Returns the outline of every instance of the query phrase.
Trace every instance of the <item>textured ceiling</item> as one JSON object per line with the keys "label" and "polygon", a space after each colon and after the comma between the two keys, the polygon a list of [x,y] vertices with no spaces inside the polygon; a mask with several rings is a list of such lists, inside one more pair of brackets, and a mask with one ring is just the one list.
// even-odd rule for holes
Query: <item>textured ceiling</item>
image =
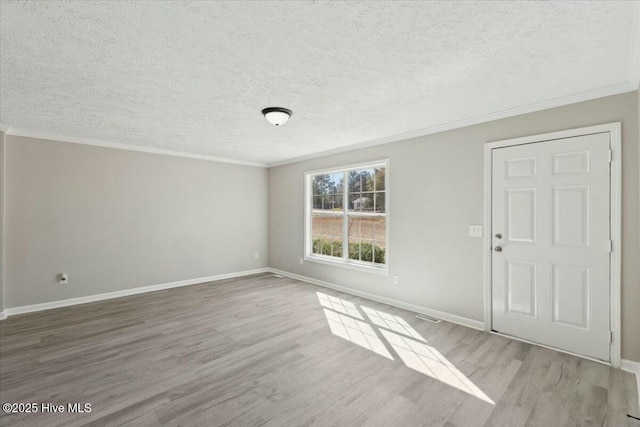
{"label": "textured ceiling", "polygon": [[[5,126],[49,134],[116,142],[143,147],[270,163],[579,94],[629,84],[634,2],[311,2],[295,1],[237,2],[182,2],[4,1],[0,2],[0,122]],[[293,109],[293,117],[284,127],[274,128],[260,114],[262,107],[281,106]]]}

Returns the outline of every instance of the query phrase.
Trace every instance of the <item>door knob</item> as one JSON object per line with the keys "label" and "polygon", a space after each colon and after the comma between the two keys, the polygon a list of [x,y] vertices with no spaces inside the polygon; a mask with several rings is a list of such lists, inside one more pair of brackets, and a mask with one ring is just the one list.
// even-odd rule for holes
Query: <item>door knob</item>
{"label": "door knob", "polygon": [[502,248],[501,246],[497,246],[493,249],[497,252],[502,252]]}

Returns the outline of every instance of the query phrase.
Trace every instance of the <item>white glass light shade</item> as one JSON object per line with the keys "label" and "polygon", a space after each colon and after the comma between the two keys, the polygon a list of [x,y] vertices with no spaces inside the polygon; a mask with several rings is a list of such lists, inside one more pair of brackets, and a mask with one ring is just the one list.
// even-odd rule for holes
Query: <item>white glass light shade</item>
{"label": "white glass light shade", "polygon": [[272,107],[268,108],[265,108],[262,112],[266,119],[273,125],[278,126],[285,124],[288,120],[292,114],[290,110],[284,108],[276,107]]}

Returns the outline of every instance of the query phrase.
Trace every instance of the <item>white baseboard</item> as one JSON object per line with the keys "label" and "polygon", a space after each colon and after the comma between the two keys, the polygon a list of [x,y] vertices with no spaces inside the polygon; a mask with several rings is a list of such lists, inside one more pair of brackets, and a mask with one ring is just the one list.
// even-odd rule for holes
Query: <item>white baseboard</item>
{"label": "white baseboard", "polygon": [[81,297],[30,305],[9,308],[5,308],[0,319],[13,315],[41,311],[81,304],[145,293],[168,289],[227,279],[268,272],[269,268],[260,268],[256,269],[243,271],[185,280],[123,290]]}
{"label": "white baseboard", "polygon": [[273,268],[267,269],[272,273],[277,274],[308,283],[350,294],[393,306],[418,313],[424,314],[446,321],[475,329],[484,331],[485,327],[483,322],[452,314],[410,303],[390,298],[384,297],[371,293],[331,283],[308,277]]}
{"label": "white baseboard", "polygon": [[0,311],[0,320],[3,320],[7,318],[7,314],[3,311]]}
{"label": "white baseboard", "polygon": [[625,371],[633,373],[640,374],[640,362],[637,362],[625,359],[621,359],[621,369],[625,370]]}

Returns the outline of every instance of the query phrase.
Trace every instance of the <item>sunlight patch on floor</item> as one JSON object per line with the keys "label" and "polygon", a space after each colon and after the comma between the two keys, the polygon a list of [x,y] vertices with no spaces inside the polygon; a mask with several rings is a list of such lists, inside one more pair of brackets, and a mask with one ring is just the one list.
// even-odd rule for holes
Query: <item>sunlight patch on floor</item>
{"label": "sunlight patch on floor", "polygon": [[332,296],[320,292],[316,292],[320,303],[324,307],[329,308],[340,313],[346,314],[361,320],[365,320],[364,319],[354,304],[348,301]]}
{"label": "sunlight patch on floor", "polygon": [[371,321],[373,323],[378,326],[400,333],[421,341],[425,342],[427,341],[401,317],[393,315],[363,306],[362,309]]}
{"label": "sunlight patch on floor", "polygon": [[401,317],[363,306],[359,306],[374,326],[366,322],[357,306],[351,302],[319,292],[316,293],[331,331],[334,335],[367,349],[390,360],[395,360],[384,341],[388,343],[390,347],[407,367],[494,405],[495,403],[435,348],[428,345],[425,339]]}
{"label": "sunlight patch on floor", "polygon": [[494,405],[495,403],[438,351],[433,347],[426,344],[387,330],[381,329],[382,334],[405,364],[408,367],[431,377]]}
{"label": "sunlight patch on floor", "polygon": [[378,337],[373,329],[369,324],[330,310],[323,309],[332,333],[342,338],[391,360],[395,360]]}

